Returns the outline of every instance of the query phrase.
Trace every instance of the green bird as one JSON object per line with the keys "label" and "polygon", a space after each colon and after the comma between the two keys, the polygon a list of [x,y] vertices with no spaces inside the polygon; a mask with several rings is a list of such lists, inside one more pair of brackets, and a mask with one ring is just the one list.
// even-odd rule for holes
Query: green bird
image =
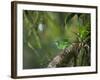
{"label": "green bird", "polygon": [[66,39],[61,39],[63,40],[59,40],[55,41],[55,43],[58,49],[64,49],[70,45],[71,43]]}

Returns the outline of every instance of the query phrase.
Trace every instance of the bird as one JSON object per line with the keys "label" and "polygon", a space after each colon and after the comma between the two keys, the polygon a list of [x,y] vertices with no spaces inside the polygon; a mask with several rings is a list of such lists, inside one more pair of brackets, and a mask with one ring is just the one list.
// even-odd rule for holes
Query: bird
{"label": "bird", "polygon": [[69,39],[62,39],[60,40],[56,40],[55,43],[58,49],[64,49],[70,45],[71,43],[67,40]]}

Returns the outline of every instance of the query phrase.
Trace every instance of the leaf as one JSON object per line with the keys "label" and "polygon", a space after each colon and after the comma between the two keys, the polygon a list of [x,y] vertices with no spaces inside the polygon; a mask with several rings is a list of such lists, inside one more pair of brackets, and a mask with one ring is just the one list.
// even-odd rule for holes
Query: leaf
{"label": "leaf", "polygon": [[33,51],[33,48],[31,44],[30,43],[29,41],[28,43],[29,49],[30,47]]}
{"label": "leaf", "polygon": [[66,22],[67,24],[75,15],[75,13],[72,13],[67,17]]}

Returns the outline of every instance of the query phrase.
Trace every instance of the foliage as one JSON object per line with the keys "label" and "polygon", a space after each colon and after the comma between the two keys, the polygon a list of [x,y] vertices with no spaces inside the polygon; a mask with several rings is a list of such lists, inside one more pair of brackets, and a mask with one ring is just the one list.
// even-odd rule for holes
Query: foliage
{"label": "foliage", "polygon": [[[59,52],[63,51],[66,47],[67,48],[74,43],[79,43],[81,44],[80,48],[79,53],[74,61],[73,60],[74,55],[72,53],[72,56],[68,58],[70,59],[68,63],[65,63],[69,66],[89,66],[90,64],[90,41],[91,43],[90,34],[91,36],[90,29],[90,14],[82,13],[73,13],[55,12],[39,11],[35,11],[23,10],[23,54],[24,52],[23,61],[24,62],[23,67],[24,69],[37,68],[43,68],[47,67],[50,61],[57,55],[59,55]],[[75,61],[76,61],[76,65],[72,65],[75,64]],[[66,59],[67,61],[67,58]]]}

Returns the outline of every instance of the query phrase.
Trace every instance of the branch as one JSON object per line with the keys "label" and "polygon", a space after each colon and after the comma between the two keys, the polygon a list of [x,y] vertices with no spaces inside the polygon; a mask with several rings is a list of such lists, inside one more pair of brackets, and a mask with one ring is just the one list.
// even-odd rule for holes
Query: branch
{"label": "branch", "polygon": [[54,67],[55,68],[56,67],[67,66],[67,64],[70,60],[71,59],[78,54],[79,48],[80,48],[80,44],[78,43],[73,43],[73,44],[66,48],[62,51],[56,56],[55,56],[51,62],[49,63],[48,67],[50,68]]}

